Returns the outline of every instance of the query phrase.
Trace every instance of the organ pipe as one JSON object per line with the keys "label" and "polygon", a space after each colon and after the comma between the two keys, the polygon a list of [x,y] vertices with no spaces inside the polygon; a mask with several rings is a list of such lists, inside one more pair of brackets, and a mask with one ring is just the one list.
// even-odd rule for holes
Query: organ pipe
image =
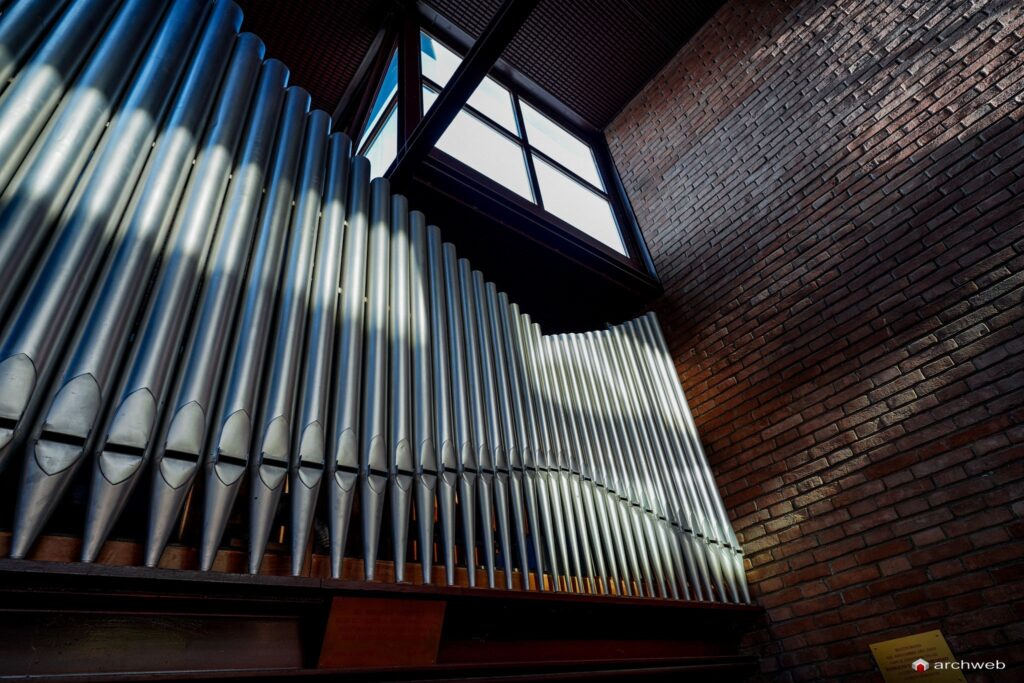
{"label": "organ pipe", "polygon": [[436,566],[445,584],[477,586],[479,571],[488,588],[567,591],[679,600],[750,602],[742,555],[656,316],[649,314],[600,330],[550,335],[383,178],[370,179],[369,165],[300,87],[289,85],[286,65],[266,57],[260,38],[240,31],[243,15],[230,0],[20,0],[0,17],[0,330],[0,476],[17,480],[10,556],[27,558],[52,517],[68,506],[81,512],[81,562],[101,561],[105,546],[136,514],[144,518],[142,563],[158,567],[167,546],[196,543],[199,570],[213,570],[225,545],[244,540],[249,573],[264,571],[268,554],[288,554],[292,575],[309,574],[311,550],[328,556],[331,577],[351,576],[345,560],[360,562],[365,581],[381,580],[379,561],[391,560],[394,581],[433,583]]}

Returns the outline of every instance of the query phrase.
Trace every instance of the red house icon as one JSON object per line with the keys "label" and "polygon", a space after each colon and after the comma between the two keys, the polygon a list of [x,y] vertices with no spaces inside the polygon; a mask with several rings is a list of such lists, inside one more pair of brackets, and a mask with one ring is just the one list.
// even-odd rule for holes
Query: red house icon
{"label": "red house icon", "polygon": [[929,667],[929,662],[923,659],[919,659],[914,661],[911,665],[913,670],[919,672],[925,672]]}

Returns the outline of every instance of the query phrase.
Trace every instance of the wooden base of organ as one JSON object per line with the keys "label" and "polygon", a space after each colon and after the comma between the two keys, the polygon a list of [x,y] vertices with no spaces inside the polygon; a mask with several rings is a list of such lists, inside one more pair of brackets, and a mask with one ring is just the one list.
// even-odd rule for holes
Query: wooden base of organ
{"label": "wooden base of organ", "polygon": [[[193,571],[196,559],[192,549],[170,547],[158,569],[133,566],[141,549],[134,544],[111,542],[97,564],[74,563],[79,539],[51,536],[42,539],[30,560],[0,559],[0,678],[31,676],[59,680],[233,680],[343,676],[351,680],[677,680],[682,673],[715,678],[716,683],[744,680],[756,670],[755,658],[738,654],[739,637],[764,610],[748,605],[465,587],[465,572],[456,575],[463,588],[419,584],[419,568],[410,564],[406,571],[417,583],[393,584],[391,563],[378,562],[379,582],[326,579],[325,557],[311,555],[308,576],[286,577],[288,558],[266,563],[259,577],[234,572],[244,562],[240,551],[221,550],[216,572]],[[345,576],[362,576],[362,562],[351,560]],[[0,534],[0,556],[9,541],[8,534]]]}

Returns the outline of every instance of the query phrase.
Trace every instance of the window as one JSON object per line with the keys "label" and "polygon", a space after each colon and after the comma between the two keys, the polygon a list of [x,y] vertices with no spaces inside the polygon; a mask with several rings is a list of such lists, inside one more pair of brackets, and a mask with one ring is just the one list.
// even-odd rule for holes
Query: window
{"label": "window", "polygon": [[[438,142],[437,148],[621,254],[627,253],[604,182],[590,146],[491,77],[486,77]],[[420,59],[424,114],[428,111],[461,62],[457,54],[426,32],[420,32]]]}
{"label": "window", "polygon": [[[572,258],[594,258],[601,262],[626,260],[642,276],[655,275],[629,204],[614,169],[602,135],[505,64],[496,64],[484,78],[438,140],[421,171],[435,183],[453,183],[476,199],[469,206],[563,254],[575,249]],[[379,78],[373,96],[361,100],[349,110],[359,124],[356,150],[370,161],[371,176],[385,176],[416,126],[431,109],[464,60],[454,45],[465,46],[465,39],[446,32],[445,26],[420,15],[419,20],[402,23],[388,52],[377,54]]]}
{"label": "window", "polygon": [[396,49],[392,55],[383,79],[379,85],[377,95],[370,110],[368,122],[358,145],[359,153],[367,157],[371,166],[371,177],[383,175],[397,156],[398,142],[397,117],[398,54]]}

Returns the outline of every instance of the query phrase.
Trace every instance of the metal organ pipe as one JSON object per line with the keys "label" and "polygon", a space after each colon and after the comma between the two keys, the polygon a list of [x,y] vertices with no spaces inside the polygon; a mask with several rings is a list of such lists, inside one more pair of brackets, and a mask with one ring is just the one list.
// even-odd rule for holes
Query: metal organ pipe
{"label": "metal organ pipe", "polygon": [[446,280],[441,234],[438,226],[428,226],[427,264],[430,299],[431,370],[433,377],[433,392],[431,396],[433,403],[435,426],[434,434],[437,457],[437,506],[441,529],[441,537],[446,583],[451,586],[455,580],[456,491],[459,485],[460,461],[460,446],[457,440],[454,417],[449,349]]}
{"label": "metal organ pipe", "polygon": [[[317,233],[316,261],[314,268],[305,346],[305,356],[297,416],[295,437],[296,441],[290,460],[291,539],[292,573],[299,576],[305,560],[327,458],[329,420],[332,391],[333,345],[337,335],[338,295],[350,182],[351,141],[343,132],[330,135],[320,223]],[[317,200],[314,195],[310,200],[308,221],[315,222],[314,209]]]}
{"label": "metal organ pipe", "polygon": [[[330,120],[324,112],[314,111],[306,118],[299,174],[292,202],[291,222],[285,259],[284,275],[271,344],[264,367],[266,384],[259,399],[256,426],[247,466],[249,473],[249,537],[248,571],[254,574],[259,571],[290,465],[296,436],[296,412],[311,288],[320,211],[326,174],[326,158]],[[302,561],[297,553],[293,558],[293,573]]]}
{"label": "metal organ pipe", "polygon": [[206,520],[202,533],[200,566],[206,570],[212,566],[220,540],[251,457],[252,438],[259,395],[264,386],[264,358],[272,332],[273,315],[289,233],[288,223],[303,134],[310,103],[310,95],[300,88],[287,89],[269,171],[265,184],[267,191],[261,210],[255,248],[248,271],[243,300],[240,305],[240,318],[229,346],[231,356],[215,423],[206,450],[204,468],[205,489],[203,510]]}
{"label": "metal organ pipe", "polygon": [[3,21],[0,21],[0,94],[4,91],[11,76],[15,72],[35,41],[63,9],[68,0],[26,0],[4,10]]}
{"label": "metal organ pipe", "polygon": [[[197,306],[192,315],[191,335],[184,345],[184,359],[171,402],[166,407],[162,438],[155,447],[146,556],[147,564],[156,564],[165,547],[184,502],[188,490],[203,463],[211,418],[215,413],[214,400],[220,385],[220,376],[250,253],[266,168],[268,164],[288,76],[288,70],[278,60],[268,60],[263,65],[247,129],[244,134],[211,250],[207,259]],[[239,452],[220,451],[214,465],[227,478],[241,476],[242,456]],[[215,551],[212,530],[204,533],[200,566],[207,570],[212,564]]]}
{"label": "metal organ pipe", "polygon": [[[8,455],[21,445],[46,396],[46,389],[59,367],[59,354],[73,334],[72,323],[88,299],[90,284],[102,267],[103,254],[116,236],[123,236],[121,218],[131,198],[131,191],[149,161],[149,169],[157,173],[166,157],[164,143],[151,160],[147,160],[160,123],[174,97],[178,79],[184,71],[195,33],[190,24],[202,19],[201,3],[181,3],[169,14],[104,140],[84,190],[64,210],[51,242],[4,330],[0,353],[0,417],[8,421],[7,429],[0,429],[0,469]],[[15,527],[13,553],[21,557],[48,515],[59,489],[71,478],[59,473],[75,467],[81,452],[64,444],[40,459],[26,458]],[[210,53],[211,38],[228,47],[227,14],[222,12],[210,19],[197,55]],[[173,131],[184,122],[183,104],[194,104],[196,93],[187,81],[167,125]],[[134,206],[141,209],[149,194],[138,194]],[[51,423],[58,433],[72,425]],[[187,112],[200,112],[194,105]],[[68,436],[85,437],[77,432]]]}
{"label": "metal organ pipe", "polygon": [[410,297],[409,342],[411,352],[412,458],[414,470],[414,492],[422,581],[428,584],[432,582],[435,495],[440,464],[435,433],[435,398],[432,392],[434,381],[434,366],[431,341],[430,282],[429,275],[428,236],[425,215],[414,210],[410,215],[409,293]]}
{"label": "metal organ pipe", "polygon": [[391,537],[396,581],[404,581],[407,541],[413,483],[414,463],[411,405],[409,290],[409,274],[410,260],[408,203],[403,195],[395,195],[392,200],[390,243],[389,317],[388,321],[389,367],[390,384],[387,399],[390,404],[390,432],[388,442],[388,490],[390,497]]}
{"label": "metal organ pipe", "polygon": [[[121,3],[115,0],[86,0],[73,4],[58,21],[38,50],[16,74],[16,79],[3,91],[3,99],[0,103],[0,192],[5,189],[13,176],[26,159],[27,154],[52,114],[64,97],[71,79],[81,63],[92,54],[92,47],[105,31],[107,23]],[[9,34],[18,28],[8,26],[14,17],[12,12],[4,16],[0,33]],[[96,77],[101,67],[109,72],[114,65],[119,72],[124,67],[106,62],[93,62],[99,66],[90,73]],[[150,23],[143,19],[137,28],[147,27]],[[41,142],[45,143],[52,135],[42,135]],[[2,233],[7,234],[8,228],[4,225]],[[84,85],[85,81],[81,79],[75,83]],[[128,49],[135,46],[119,46]]]}
{"label": "metal organ pipe", "polygon": [[369,164],[310,102],[253,34],[239,34],[242,13],[230,0],[21,0],[0,16],[0,282],[0,476],[17,477],[10,555],[29,558],[49,518],[59,511],[83,516],[81,561],[101,561],[107,537],[133,534],[118,521],[139,509],[145,518],[142,562],[158,566],[168,545],[198,539],[198,567],[212,570],[239,517],[248,528],[247,571],[281,571],[264,557],[287,553],[294,576],[316,571],[309,551],[326,553],[332,578],[352,577],[349,555],[362,555],[362,579],[377,580],[380,555],[393,561],[394,580],[432,582],[436,565],[447,585],[476,585],[480,566],[490,588],[589,592],[626,596],[750,602],[740,550],[657,321],[652,313],[602,331],[549,335],[465,258],[385,179],[371,179]]}
{"label": "metal organ pipe", "polygon": [[[159,0],[129,0],[116,16],[70,91],[64,104],[49,122],[41,143],[35,147],[27,162],[0,196],[0,272],[5,273],[6,283],[18,283],[32,262],[36,252],[46,240],[63,205],[71,194],[75,182],[83,171],[113,109],[154,29],[160,22],[151,20],[164,14]],[[16,288],[9,286],[0,290],[0,311],[8,308]],[[33,121],[36,128],[44,119],[40,116]],[[22,132],[31,141],[31,132],[26,130]],[[52,67],[43,66],[42,70],[53,71]],[[0,179],[0,186],[7,184],[6,180]]]}
{"label": "metal organ pipe", "polygon": [[167,253],[128,360],[126,374],[120,383],[111,411],[98,431],[99,447],[94,463],[91,491],[83,542],[82,561],[93,562],[137,481],[144,464],[151,459],[159,434],[161,413],[172,381],[173,365],[200,282],[200,275],[213,235],[208,225],[215,222],[223,203],[228,174],[262,56],[264,46],[254,35],[244,34],[236,43],[236,53],[225,86],[232,94],[224,100],[232,104],[221,111],[211,130],[211,144],[205,146],[197,160],[183,214],[178,220],[167,247]]}
{"label": "metal organ pipe", "polygon": [[334,368],[335,405],[330,455],[328,463],[329,518],[329,539],[332,577],[340,578],[353,501],[360,470],[360,420],[362,377],[364,303],[370,195],[369,164],[365,158],[356,158],[352,164],[348,215],[344,244],[339,312],[339,336],[335,351]]}

